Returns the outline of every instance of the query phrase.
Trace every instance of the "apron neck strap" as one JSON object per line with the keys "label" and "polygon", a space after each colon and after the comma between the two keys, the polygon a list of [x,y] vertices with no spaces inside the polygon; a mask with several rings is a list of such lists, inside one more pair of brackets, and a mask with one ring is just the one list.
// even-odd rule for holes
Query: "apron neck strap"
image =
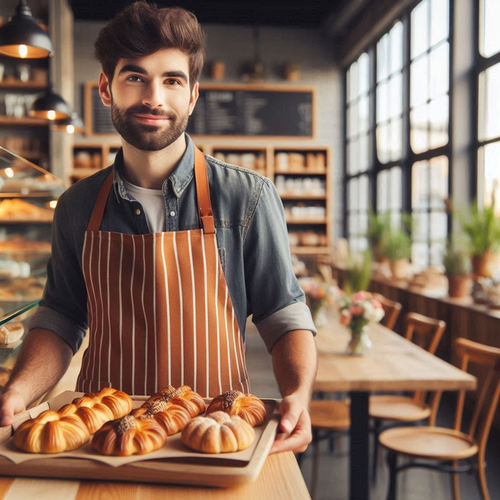
{"label": "apron neck strap", "polygon": [[[210,196],[208,178],[205,158],[202,152],[194,145],[195,155],[195,164],[194,171],[198,203],[201,225],[204,233],[211,234],[215,234],[215,228]],[[104,182],[102,186],[95,204],[87,229],[87,231],[99,231],[106,205],[113,181],[113,171],[112,169]]]}
{"label": "apron neck strap", "polygon": [[204,154],[195,146],[195,177],[197,194],[201,225],[204,233],[209,234],[215,234],[215,228],[210,196],[208,177]]}
{"label": "apron neck strap", "polygon": [[86,231],[99,231],[104,212],[113,181],[113,171],[112,168],[110,172],[105,180],[102,186],[97,199],[95,203],[94,208]]}

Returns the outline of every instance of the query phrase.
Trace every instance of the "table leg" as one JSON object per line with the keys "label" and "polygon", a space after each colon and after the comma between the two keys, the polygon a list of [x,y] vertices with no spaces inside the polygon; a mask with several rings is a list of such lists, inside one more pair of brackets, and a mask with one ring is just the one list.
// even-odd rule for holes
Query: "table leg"
{"label": "table leg", "polygon": [[351,425],[350,432],[350,500],[369,500],[369,416],[368,412],[369,392],[350,392],[351,401],[350,408]]}

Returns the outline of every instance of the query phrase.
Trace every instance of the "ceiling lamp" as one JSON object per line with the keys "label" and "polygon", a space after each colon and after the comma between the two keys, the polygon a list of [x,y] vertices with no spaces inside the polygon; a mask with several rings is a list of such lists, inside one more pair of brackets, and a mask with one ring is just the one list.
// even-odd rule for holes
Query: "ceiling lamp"
{"label": "ceiling lamp", "polygon": [[50,84],[46,92],[39,97],[34,101],[28,114],[31,117],[40,118],[52,121],[66,119],[70,117],[73,111],[68,103],[60,96],[54,92],[53,85]]}
{"label": "ceiling lamp", "polygon": [[30,8],[26,5],[26,0],[19,0],[15,14],[10,21],[0,28],[0,54],[23,59],[30,59],[45,58],[53,55],[53,47],[50,38],[46,32],[38,26],[35,19],[32,15]]}
{"label": "ceiling lamp", "polygon": [[74,110],[69,117],[63,120],[59,120],[52,125],[52,129],[54,130],[66,132],[71,134],[77,132],[83,131],[84,127],[84,123]]}

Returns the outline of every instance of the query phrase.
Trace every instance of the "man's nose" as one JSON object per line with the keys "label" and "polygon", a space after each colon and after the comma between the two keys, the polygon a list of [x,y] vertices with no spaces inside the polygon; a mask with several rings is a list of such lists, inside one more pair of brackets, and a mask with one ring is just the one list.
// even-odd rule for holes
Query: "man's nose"
{"label": "man's nose", "polygon": [[147,86],[142,101],[143,104],[153,108],[159,107],[163,107],[163,96],[161,90],[161,84],[153,81],[151,81]]}

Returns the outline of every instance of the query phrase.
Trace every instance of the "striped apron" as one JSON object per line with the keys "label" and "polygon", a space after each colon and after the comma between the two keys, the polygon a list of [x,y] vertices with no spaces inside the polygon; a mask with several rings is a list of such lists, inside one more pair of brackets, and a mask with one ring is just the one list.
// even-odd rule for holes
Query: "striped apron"
{"label": "striped apron", "polygon": [[77,381],[77,391],[94,392],[106,387],[117,388],[130,394],[151,395],[167,385],[179,386],[185,383],[205,397],[216,396],[230,389],[237,389],[246,393],[250,391],[242,338],[220,261],[210,200],[206,163],[203,153],[195,147],[195,178],[201,229],[195,230],[134,235],[99,230],[113,180],[112,171],[102,186],[85,234],[82,258],[82,266],[88,296],[89,346],[84,353],[82,365]]}

